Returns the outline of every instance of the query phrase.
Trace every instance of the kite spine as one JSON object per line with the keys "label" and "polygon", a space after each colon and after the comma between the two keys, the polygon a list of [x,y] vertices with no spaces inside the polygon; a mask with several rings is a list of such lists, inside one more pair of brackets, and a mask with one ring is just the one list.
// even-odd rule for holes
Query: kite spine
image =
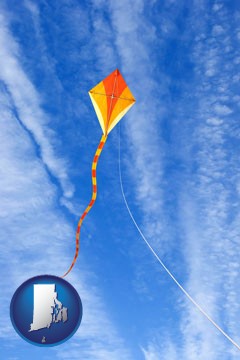
{"label": "kite spine", "polygon": [[71,265],[68,270],[62,277],[65,277],[72,269],[76,262],[79,253],[80,243],[80,230],[84,219],[93,206],[96,200],[97,196],[97,182],[96,171],[99,158],[103,148],[107,139],[107,135],[104,134],[101,139],[93,159],[92,166],[92,196],[90,202],[81,216],[77,226],[76,235],[76,241],[75,254],[72,262]]}

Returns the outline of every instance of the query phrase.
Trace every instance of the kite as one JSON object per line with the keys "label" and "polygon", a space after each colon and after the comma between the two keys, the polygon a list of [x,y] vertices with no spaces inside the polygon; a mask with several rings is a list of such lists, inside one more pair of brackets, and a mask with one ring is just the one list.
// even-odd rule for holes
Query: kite
{"label": "kite", "polygon": [[[92,196],[88,205],[81,216],[77,226],[75,254],[71,264],[67,272],[60,278],[55,276],[47,275],[38,276],[30,279],[23,283],[16,291],[12,298],[10,309],[11,320],[14,327],[21,337],[31,343],[43,346],[56,345],[65,341],[75,333],[80,324],[82,317],[82,305],[81,300],[75,289],[63,278],[71,271],[75,264],[79,253],[79,243],[81,227],[84,219],[95,203],[97,196],[97,182],[96,171],[99,158],[107,139],[108,135],[115,126],[127,112],[135,104],[135,99],[120,72],[117,68],[102,81],[89,91],[89,94],[103,133],[92,162]],[[119,172],[122,195],[127,209],[132,220],[140,235],[154,256],[179,288],[199,311],[240,351],[240,346],[222,329],[192,297],[178,281],[154,250],[140,229],[130,209],[124,192],[121,171],[120,140],[120,130],[119,133]],[[52,331],[51,337],[46,338],[45,329],[49,329],[51,323],[58,322],[56,323],[68,321],[68,332],[56,331]],[[67,293],[67,297],[72,300],[71,312],[75,315],[68,319],[68,308],[57,299],[57,294],[62,292]],[[26,311],[26,303],[28,303],[29,293],[29,287],[32,287],[34,296],[34,304],[33,309],[28,306]],[[30,331],[26,325],[26,320],[25,313],[28,313],[27,320],[33,316],[33,321],[30,325]],[[42,335],[37,337],[31,333],[37,330],[43,331]],[[15,315],[19,313],[24,315],[21,317]]]}
{"label": "kite", "polygon": [[116,69],[102,81],[89,91],[89,94],[103,133],[92,162],[92,196],[88,205],[81,216],[77,226],[76,235],[76,241],[75,254],[72,262],[67,272],[61,277],[65,277],[72,269],[76,262],[79,252],[80,230],[84,219],[95,203],[97,196],[97,182],[96,171],[99,158],[107,139],[109,133],[127,112],[135,103],[135,99],[132,94],[123,77],[118,69]]}
{"label": "kite", "polygon": [[[120,72],[117,69],[92,89],[89,94],[101,126],[103,133],[92,162],[92,195],[91,200],[82,215],[78,223],[76,233],[76,245],[74,258],[67,272],[61,277],[46,275],[37,276],[26,281],[16,290],[12,298],[10,308],[11,319],[13,326],[19,335],[25,340],[35,345],[42,346],[56,345],[65,341],[75,333],[81,322],[82,316],[82,305],[80,297],[74,287],[63,278],[71,271],[77,259],[79,252],[79,243],[81,226],[84,219],[96,201],[97,193],[97,182],[96,171],[99,158],[109,133],[132,106],[136,102]],[[28,307],[29,289],[31,289],[33,296],[33,305]],[[61,327],[57,330],[54,326],[50,325],[55,322]],[[68,324],[66,329],[60,325],[67,321]],[[33,319],[31,324],[28,320]],[[67,303],[65,296],[69,299]],[[37,330],[38,335],[34,334]]]}

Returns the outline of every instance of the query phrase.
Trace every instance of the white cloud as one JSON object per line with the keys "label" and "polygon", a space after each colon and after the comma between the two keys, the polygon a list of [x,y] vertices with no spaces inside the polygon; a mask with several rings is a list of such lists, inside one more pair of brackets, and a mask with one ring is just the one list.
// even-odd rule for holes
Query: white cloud
{"label": "white cloud", "polygon": [[224,30],[222,26],[220,25],[214,25],[213,28],[212,32],[213,36],[217,36],[223,34],[224,32]]}
{"label": "white cloud", "polygon": [[[9,276],[1,278],[1,286],[4,290],[4,303],[3,314],[8,314],[8,307],[13,293],[18,286],[29,277],[45,273],[49,273],[61,276],[66,269],[66,264],[70,264],[71,256],[66,256],[66,246],[74,236],[74,230],[65,218],[63,213],[56,208],[56,190],[54,185],[49,181],[47,173],[42,163],[36,157],[34,153],[34,147],[28,134],[19,124],[16,118],[7,110],[2,107],[0,108],[1,120],[0,124],[1,130],[0,139],[4,152],[0,162],[1,173],[0,184],[0,191],[1,205],[0,209],[1,225],[0,231],[1,247],[1,265]],[[79,330],[67,344],[61,346],[61,351],[51,349],[57,359],[78,359],[80,355],[87,359],[93,359],[100,360],[109,357],[118,360],[122,353],[126,359],[130,358],[129,352],[125,347],[123,341],[117,333],[105,308],[103,299],[98,288],[93,286],[93,281],[86,275],[89,271],[84,265],[84,259],[81,259],[82,269],[79,276],[70,275],[71,283],[75,286],[83,301],[84,315],[82,323]],[[3,341],[13,340],[12,346],[18,346],[21,340],[21,349],[25,348],[22,341],[10,325],[8,316],[3,316],[0,320],[4,323],[0,335]],[[75,350],[68,351],[70,344]],[[1,99],[5,98],[2,92]]]}
{"label": "white cloud", "polygon": [[160,360],[158,359],[165,360],[174,360],[179,359],[181,355],[177,349],[176,350],[176,345],[168,340],[168,341],[165,340],[160,344],[155,341],[154,342],[150,342],[146,348],[142,348],[142,351],[144,355],[144,359],[147,360]]}
{"label": "white cloud", "polygon": [[[220,44],[210,37],[209,43],[204,40],[197,43],[195,47],[196,51],[194,59],[196,70],[199,75],[197,97],[199,104],[195,114],[196,125],[192,136],[192,159],[191,163],[196,169],[187,183],[181,195],[183,232],[186,243],[185,248],[185,259],[188,263],[189,269],[188,290],[192,296],[223,329],[239,343],[238,339],[239,325],[233,320],[239,312],[238,299],[239,295],[235,257],[236,246],[240,246],[233,241],[239,233],[239,227],[236,221],[239,217],[238,210],[234,207],[232,202],[234,198],[239,199],[237,188],[239,182],[235,150],[229,140],[238,141],[239,135],[236,117],[234,115],[232,101],[238,100],[233,97],[231,78],[236,76],[232,63],[223,53],[223,47],[231,45],[229,28],[223,30],[214,27],[218,34],[222,36]],[[190,303],[186,302],[187,317],[182,322],[182,329],[185,339],[185,345],[183,349],[183,357],[190,360],[203,359],[208,353],[208,359],[217,359],[224,354],[234,359],[239,357],[238,351],[199,314],[195,310]],[[213,67],[211,81],[201,75],[209,60]],[[224,24],[229,24],[229,18],[223,11]],[[226,105],[224,101],[228,101],[232,105]],[[227,115],[230,120],[226,119]]]}
{"label": "white cloud", "polygon": [[[236,276],[231,260],[232,246],[227,242],[229,226],[227,220],[228,216],[231,212],[231,195],[235,196],[234,176],[231,175],[231,182],[224,184],[228,179],[228,173],[231,168],[227,160],[232,153],[225,148],[225,134],[229,137],[229,129],[224,118],[234,114],[231,106],[219,101],[218,91],[222,91],[222,101],[230,99],[229,80],[232,76],[232,68],[228,60],[222,57],[222,41],[225,49],[230,49],[228,29],[214,24],[212,36],[222,36],[221,43],[212,37],[202,34],[193,50],[196,82],[189,87],[189,93],[193,93],[198,104],[197,109],[193,109],[194,125],[190,122],[188,109],[179,117],[179,121],[185,116],[192,127],[187,134],[191,137],[182,139],[182,143],[187,142],[189,154],[179,151],[181,159],[185,157],[190,167],[196,168],[195,172],[185,180],[178,195],[180,207],[177,211],[180,219],[183,243],[184,260],[187,267],[186,273],[189,292],[210,315],[222,326],[227,323],[228,330],[236,340],[238,326],[231,321],[238,308],[235,290],[231,299],[226,284],[232,288],[236,287],[233,282]],[[158,99],[161,95],[163,83],[166,88],[168,83],[164,77],[161,85],[156,86],[153,75],[155,67],[154,59],[149,56],[149,43],[144,41],[144,35],[140,37],[140,29],[148,20],[142,16],[142,3],[137,7],[126,1],[116,4],[111,2],[112,20],[116,33],[116,43],[123,65],[130,80],[137,84],[133,92],[137,100],[137,110],[129,114],[125,135],[128,136],[133,162],[129,161],[129,172],[132,176],[136,185],[136,197],[145,217],[144,229],[147,233],[147,238],[164,238],[163,192],[162,187],[164,152],[164,147],[160,144],[161,134],[156,130],[159,119],[164,112],[164,107]],[[218,359],[223,352],[237,356],[234,347],[187,301],[186,306],[182,312],[181,330],[186,344],[181,347],[184,360],[201,360],[208,354],[208,360]],[[151,344],[142,350],[146,359],[159,359],[159,349]],[[158,96],[142,99],[137,91],[138,87],[148,88],[145,93],[154,94],[156,87]],[[222,308],[225,301],[231,301],[231,311],[225,313]],[[198,24],[200,34],[206,25],[204,17]],[[144,100],[151,112],[151,116],[145,111]],[[215,4],[214,11],[219,11],[222,6]],[[177,353],[173,342],[172,358]],[[223,279],[226,275],[228,279],[225,284],[223,292]],[[154,216],[156,212],[161,220],[156,220]],[[166,27],[166,33],[171,32],[170,27]],[[136,75],[140,70],[141,80]],[[196,21],[196,13],[191,21]],[[192,144],[194,150],[189,150]],[[187,106],[184,102],[181,107]],[[171,247],[171,241],[167,246]],[[158,174],[154,173],[157,168]]]}
{"label": "white cloud", "polygon": [[29,0],[24,0],[24,4],[27,9],[32,13],[34,17],[37,17],[39,14],[39,9],[35,3]]}
{"label": "white cloud", "polygon": [[71,197],[73,194],[74,189],[68,178],[67,171],[67,164],[65,160],[57,157],[54,153],[52,130],[50,130],[48,117],[41,108],[41,100],[40,96],[24,71],[19,60],[22,55],[18,45],[9,32],[4,15],[3,11],[0,16],[0,46],[2,55],[0,59],[0,76],[11,96],[12,102],[18,114],[20,123],[31,133],[37,146],[39,146],[41,158],[44,164],[60,183],[64,192],[64,196]]}
{"label": "white cloud", "polygon": [[223,104],[218,103],[214,105],[214,109],[217,115],[221,115],[224,116],[228,115],[232,113],[232,109],[226,105],[224,104]]}
{"label": "white cloud", "polygon": [[223,120],[219,118],[215,117],[212,117],[207,119],[207,123],[214,126],[219,126],[223,124]]}
{"label": "white cloud", "polygon": [[[134,179],[136,196],[138,204],[144,204],[145,225],[145,229],[149,237],[153,240],[160,236],[164,238],[163,234],[164,214],[162,206],[162,177],[163,149],[160,143],[159,130],[158,131],[165,108],[162,102],[157,100],[155,95],[156,90],[160,97],[165,90],[164,88],[167,84],[164,75],[161,84],[157,83],[152,75],[157,66],[152,59],[150,49],[151,43],[155,41],[155,30],[153,25],[149,23],[144,14],[144,2],[140,1],[132,3],[123,0],[121,3],[111,2],[110,9],[111,9],[112,21],[116,36],[115,43],[123,64],[122,68],[127,77],[130,87],[137,100],[135,108],[128,115],[128,119],[124,119],[124,138],[127,138],[128,145],[131,150],[128,154],[131,158],[128,163],[130,172]],[[161,243],[161,248],[164,253],[164,247]],[[134,169],[130,164],[134,164]]]}
{"label": "white cloud", "polygon": [[213,10],[214,12],[218,12],[223,6],[223,4],[219,3],[215,3],[213,6]]}
{"label": "white cloud", "polygon": [[[222,93],[226,101],[229,94],[229,79],[237,77],[223,63],[221,48],[214,41],[206,43],[206,36],[202,34],[195,49],[195,74],[199,81],[189,86],[189,93],[194,94],[197,104],[194,114],[194,126],[189,131],[191,140],[183,138],[182,143],[188,142],[188,153],[178,151],[189,167],[188,176],[181,185],[178,214],[184,239],[182,246],[188,288],[191,294],[220,324],[225,324],[236,338],[239,328],[236,318],[239,312],[238,301],[240,295],[236,285],[238,275],[239,217],[231,208],[232,200],[239,201],[234,184],[240,184],[239,179],[235,173],[238,162],[230,150],[224,149],[225,135],[237,140],[235,123],[232,130],[226,123],[225,115],[233,116],[232,108],[219,100],[218,91]],[[20,117],[20,124],[9,110],[13,108],[11,102],[7,104],[8,93],[2,101],[2,120],[7,119],[8,123],[2,122],[2,141],[5,151],[1,162],[2,175],[1,182],[3,205],[0,209],[3,224],[0,234],[3,241],[8,233],[9,242],[1,241],[1,256],[12,283],[8,296],[14,287],[30,275],[29,270],[34,274],[46,268],[53,272],[67,262],[64,253],[66,239],[74,236],[74,231],[61,212],[55,209],[56,191],[46,171],[46,167],[59,179],[67,197],[72,190],[66,177],[67,165],[54,155],[48,130],[48,119],[41,109],[41,99],[21,66],[19,58],[19,47],[9,34],[6,25],[2,24],[1,46],[8,61],[0,70]],[[124,72],[137,99],[137,106],[125,120],[125,135],[131,150],[132,161],[125,161],[136,188],[136,201],[142,208],[147,234],[163,254],[166,248],[171,249],[171,241],[163,247],[155,239],[165,236],[165,222],[163,202],[163,185],[164,145],[160,142],[161,136],[159,122],[164,114],[166,105],[162,103],[161,96],[168,85],[168,79],[163,76],[161,86],[156,82],[154,74],[158,65],[152,57],[151,46],[157,30],[149,23],[144,15],[144,1],[133,2],[110,2],[110,9],[114,31],[99,13],[94,25],[98,33],[99,64],[112,69],[113,60],[118,59],[117,49],[120,54]],[[127,359],[131,357],[109,318],[98,288],[87,291],[90,282],[84,272],[79,279],[71,275],[71,280],[78,290],[84,303],[84,321],[79,331],[72,340],[62,347],[53,351],[62,359],[78,359],[80,353],[87,359]],[[179,339],[175,342],[165,342],[164,350],[158,343],[150,342],[142,350],[146,360],[165,359],[175,360],[181,354],[185,360],[203,360],[208,353],[208,360],[219,359],[222,354],[231,354],[233,359],[238,356],[227,343],[197,311],[192,305],[187,302],[181,313],[181,329],[185,344],[181,345]],[[36,157],[31,134],[42,151],[41,158]],[[172,24],[166,21],[166,36],[173,31]],[[15,250],[10,258],[15,267],[11,269],[7,263],[13,246]],[[7,336],[15,336],[11,327],[6,327]],[[68,199],[62,201],[75,212]],[[37,250],[37,255],[33,267],[31,258]],[[214,35],[223,34],[216,26]],[[50,263],[53,256],[62,261]],[[196,174],[189,175],[192,167],[196,168]],[[229,225],[227,220],[229,214],[234,216]],[[22,259],[27,254],[29,258],[22,265]],[[213,8],[217,12],[221,5],[215,4]],[[104,2],[93,2],[101,8]],[[143,97],[139,88],[145,88]],[[186,120],[191,125],[189,113]],[[17,274],[21,263],[21,275]],[[179,135],[184,137],[184,129]],[[37,123],[33,121],[33,117],[38,119]],[[112,45],[116,34],[116,43]],[[167,232],[171,240],[171,231]],[[205,76],[212,76],[210,81]]]}
{"label": "white cloud", "polygon": [[[161,84],[155,83],[153,74],[156,65],[150,55],[149,42],[150,37],[141,32],[141,28],[147,28],[147,18],[142,16],[143,8],[143,2],[137,5],[124,1],[120,3],[111,2],[110,8],[116,37],[115,43],[123,64],[123,68],[133,85],[132,90],[137,100],[137,109],[129,114],[125,134],[130,145],[132,158],[129,162],[129,172],[132,176],[136,185],[136,197],[145,217],[144,230],[157,248],[157,238],[161,239],[161,253],[164,253],[162,240],[165,234],[164,229],[163,192],[162,188],[163,160],[164,147],[160,143],[160,134],[157,129],[161,117],[164,113],[164,106],[159,99],[163,91],[163,86],[167,87],[168,83],[164,77]],[[214,217],[219,216],[222,220],[226,215],[226,204],[228,193],[224,191],[220,180],[225,163],[225,154],[222,148],[224,142],[222,130],[216,131],[216,127],[221,127],[223,121],[221,117],[232,114],[230,107],[217,101],[217,95],[209,96],[212,84],[205,78],[203,82],[204,95],[199,91],[197,95],[200,103],[198,120],[200,124],[203,118],[207,119],[207,127],[197,126],[193,141],[199,137],[201,148],[199,155],[201,159],[201,168],[199,176],[200,187],[198,196],[190,200],[186,198],[181,202],[181,211],[189,213],[180,220],[186,236],[185,260],[189,267],[189,287],[191,295],[214,317],[219,321],[220,283],[220,278],[215,270],[211,274],[212,266],[217,266],[217,260],[220,250],[216,251],[207,243],[217,234],[221,237],[218,227],[219,223],[214,223]],[[202,359],[207,352],[211,360],[218,358],[221,353],[228,345],[208,322],[191,304],[187,303],[181,317],[186,317],[186,321],[182,321],[182,332],[187,343],[182,348],[184,358],[190,360]],[[196,74],[202,77],[202,68],[206,69],[206,75],[215,77],[221,67],[221,52],[214,46],[209,42],[204,49],[205,39],[203,35],[198,41],[199,46],[196,52]],[[159,359],[159,348],[151,344],[142,350],[146,359]],[[215,36],[224,34],[223,27],[215,26],[213,30]],[[206,211],[205,215],[207,220],[205,226],[202,219],[198,228],[198,221],[201,211]],[[209,210],[198,208],[198,199],[209,205]],[[228,95],[227,76],[221,85],[225,90],[224,96]],[[176,349],[173,343],[169,352],[173,359],[176,358]],[[213,145],[213,157],[207,150],[207,142]],[[217,191],[208,187],[211,182],[216,182]],[[145,88],[144,97],[138,92],[138,88]],[[197,53],[205,49],[204,55]],[[202,138],[206,139],[203,147]],[[171,240],[167,246],[171,248]],[[206,261],[207,254],[211,258]],[[202,267],[206,268],[202,275]],[[185,190],[190,191],[191,185]],[[166,33],[172,30],[168,27]],[[188,206],[195,209],[188,210]],[[189,224],[192,218],[193,224]],[[200,44],[202,38],[203,44]]]}
{"label": "white cloud", "polygon": [[[5,275],[1,277],[1,287],[4,291],[2,298],[3,304],[1,308],[1,328],[0,335],[5,351],[15,348],[27,353],[28,346],[15,332],[11,325],[8,314],[11,297],[18,286],[28,278],[45,273],[50,273],[60,276],[66,271],[66,264],[70,264],[72,257],[67,255],[66,246],[73,240],[75,230],[58,205],[57,188],[53,183],[49,174],[49,170],[58,179],[64,191],[66,197],[71,196],[73,189],[67,175],[67,166],[64,160],[55,155],[52,144],[55,134],[48,132],[48,118],[41,108],[41,99],[22,66],[19,59],[20,49],[7,28],[5,21],[1,14],[0,37],[0,44],[1,52],[4,56],[0,61],[1,66],[0,75],[2,81],[0,91],[0,139],[1,145],[0,172],[0,196],[1,200],[0,211],[1,226],[0,231],[0,262]],[[52,356],[59,359],[79,359],[79,358],[100,360],[108,358],[118,360],[122,356],[126,359],[130,359],[130,354],[112,322],[104,303],[103,297],[99,288],[91,276],[90,271],[81,259],[82,269],[79,276],[69,275],[71,282],[78,291],[83,301],[84,313],[83,320],[79,330],[65,345],[61,345],[61,349],[50,348],[41,358],[46,359]],[[42,156],[38,156],[38,145]]]}

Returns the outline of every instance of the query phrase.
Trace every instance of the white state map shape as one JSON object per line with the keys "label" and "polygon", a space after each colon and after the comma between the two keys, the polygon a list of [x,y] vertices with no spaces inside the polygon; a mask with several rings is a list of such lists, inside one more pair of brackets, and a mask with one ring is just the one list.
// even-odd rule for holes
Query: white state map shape
{"label": "white state map shape", "polygon": [[33,331],[45,328],[49,328],[52,323],[56,323],[60,321],[67,322],[67,308],[63,306],[61,302],[57,298],[57,292],[55,291],[56,285],[54,284],[34,284],[34,293],[33,316],[33,321],[30,325],[30,330],[28,331]]}

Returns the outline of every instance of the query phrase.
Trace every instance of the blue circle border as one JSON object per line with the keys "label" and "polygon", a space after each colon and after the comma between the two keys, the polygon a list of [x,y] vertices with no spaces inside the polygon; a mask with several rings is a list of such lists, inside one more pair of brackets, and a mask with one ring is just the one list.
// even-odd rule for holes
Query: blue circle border
{"label": "blue circle border", "polygon": [[[27,280],[20,285],[16,290],[12,298],[10,305],[10,317],[13,327],[20,337],[29,343],[36,346],[43,347],[51,347],[59,345],[65,342],[75,334],[81,324],[83,312],[83,308],[81,299],[78,293],[74,287],[69,282],[64,279],[54,275],[50,275],[44,274],[46,275],[41,275],[35,276]],[[33,279],[43,278],[44,277],[48,277],[59,280],[66,283],[73,291],[73,292],[78,300],[79,303],[81,316],[79,318],[74,330],[64,339],[55,343],[47,344],[43,344],[34,342],[25,337],[18,329],[16,325],[12,315],[13,313],[13,307],[14,303],[19,291],[28,283],[33,281]]]}

